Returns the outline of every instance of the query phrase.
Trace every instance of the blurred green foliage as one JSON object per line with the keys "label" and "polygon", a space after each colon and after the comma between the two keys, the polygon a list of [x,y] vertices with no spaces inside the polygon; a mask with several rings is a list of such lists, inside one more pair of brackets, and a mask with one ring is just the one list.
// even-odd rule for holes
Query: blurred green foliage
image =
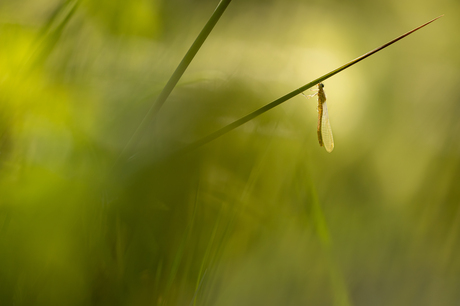
{"label": "blurred green foliage", "polygon": [[[460,249],[460,169],[459,122],[460,108],[458,40],[459,6],[454,0],[433,3],[426,1],[233,1],[183,77],[127,161],[119,161],[119,155],[180,60],[217,5],[217,1],[149,0],[121,1],[93,1],[22,0],[0,2],[0,305],[459,305],[460,261],[457,256]],[[315,100],[299,96],[191,153],[168,160],[170,154],[325,73],[444,12],[446,17],[324,83],[336,148],[330,155],[317,145]]]}

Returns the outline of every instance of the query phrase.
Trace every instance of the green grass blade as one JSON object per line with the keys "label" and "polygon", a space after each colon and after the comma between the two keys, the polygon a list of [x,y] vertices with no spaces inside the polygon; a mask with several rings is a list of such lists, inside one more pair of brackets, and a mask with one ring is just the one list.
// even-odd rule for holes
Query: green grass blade
{"label": "green grass blade", "polygon": [[[431,20],[400,36],[373,50],[359,57],[340,67],[330,72],[302,87],[293,92],[298,92],[297,94],[304,91],[312,86],[317,84],[344,70],[348,68],[366,58],[372,55],[398,41],[402,39],[416,31],[422,28],[440,18],[445,15],[441,15]],[[308,85],[313,84],[310,86]]]}
{"label": "green grass blade", "polygon": [[187,52],[163,89],[148,111],[124,148],[120,154],[119,159],[124,157],[139,139],[147,123],[153,119],[165,102],[183,74],[195,56],[210,33],[220,18],[231,1],[232,0],[221,0],[217,7],[208,21]]}
{"label": "green grass blade", "polygon": [[178,152],[176,153],[179,155],[195,149],[227,133],[262,114],[288,100],[310,88],[321,82],[346,69],[366,58],[385,48],[438,19],[444,15],[441,15],[402,35],[375,49],[359,57],[324,75],[293,91],[264,106],[249,114],[239,119],[215,132],[197,141],[190,144]]}

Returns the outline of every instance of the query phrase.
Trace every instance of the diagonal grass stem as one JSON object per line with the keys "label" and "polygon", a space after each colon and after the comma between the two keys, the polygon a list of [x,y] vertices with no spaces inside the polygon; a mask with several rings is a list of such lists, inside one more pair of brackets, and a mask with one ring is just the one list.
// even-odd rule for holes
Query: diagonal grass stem
{"label": "diagonal grass stem", "polygon": [[201,47],[231,1],[232,0],[221,0],[210,18],[187,52],[165,86],[157,98],[153,103],[120,154],[118,160],[128,155],[130,150],[135,146],[146,126],[149,121],[153,120],[156,115],[165,102],[183,74]]}
{"label": "diagonal grass stem", "polygon": [[260,108],[249,114],[210,134],[186,146],[176,153],[178,155],[184,154],[212,141],[221,136],[233,130],[247,122],[255,118],[273,108],[288,100],[310,88],[321,82],[346,69],[385,48],[409,35],[418,30],[440,18],[445,15],[441,15],[392,40],[377,48],[343,65],[320,77],[293,91]]}

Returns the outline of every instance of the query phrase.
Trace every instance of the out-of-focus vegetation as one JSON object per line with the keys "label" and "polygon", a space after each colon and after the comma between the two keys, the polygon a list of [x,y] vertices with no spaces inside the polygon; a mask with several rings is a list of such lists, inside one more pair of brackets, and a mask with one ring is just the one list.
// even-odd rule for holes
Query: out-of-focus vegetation
{"label": "out-of-focus vegetation", "polygon": [[[460,305],[460,122],[459,4],[452,0],[437,2],[404,0],[390,1],[233,1],[126,162],[118,157],[168,79],[216,6],[218,1],[145,0],[103,1],[15,0],[0,3],[0,305]],[[435,23],[325,82],[329,111],[336,146],[331,155],[318,146],[316,135],[316,101],[299,96],[191,153],[171,159],[165,157],[321,75],[444,12],[446,16]]]}

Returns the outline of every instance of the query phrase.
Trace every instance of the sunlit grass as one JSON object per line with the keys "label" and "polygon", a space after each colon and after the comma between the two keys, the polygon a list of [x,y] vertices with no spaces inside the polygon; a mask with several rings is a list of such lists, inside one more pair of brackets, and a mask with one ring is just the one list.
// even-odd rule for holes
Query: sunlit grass
{"label": "sunlit grass", "polygon": [[[211,16],[217,3],[189,4],[181,1],[153,2],[138,0],[129,3],[43,2],[17,10],[2,3],[2,14],[9,16],[0,27],[0,103],[0,303],[7,305],[230,305],[430,305],[433,300],[445,305],[456,305],[458,274],[458,182],[457,95],[452,79],[434,106],[416,90],[439,83],[447,65],[450,78],[455,79],[455,63],[437,63],[436,36],[439,30],[410,36],[415,47],[398,44],[383,62],[365,61],[353,79],[341,74],[327,83],[334,120],[334,134],[337,146],[330,156],[317,146],[315,103],[299,97],[260,113],[209,142],[171,160],[164,157],[245,116],[299,86],[322,69],[331,69],[330,59],[349,58],[357,41],[366,46],[366,37],[349,36],[358,26],[365,34],[374,35],[358,17],[351,26],[330,7],[300,3],[232,3],[152,121],[148,120],[142,138],[121,163],[115,162],[206,21],[191,16]],[[333,20],[325,31],[318,32],[307,12],[321,12],[321,21]],[[382,14],[382,20],[374,20],[390,36],[404,27],[396,21],[388,31],[389,16]],[[343,111],[342,99],[358,99],[360,109]],[[429,74],[404,81],[414,68]],[[357,16],[366,16],[364,8],[355,7]],[[343,86],[353,87],[344,95]],[[340,36],[340,44],[330,38]]]}

